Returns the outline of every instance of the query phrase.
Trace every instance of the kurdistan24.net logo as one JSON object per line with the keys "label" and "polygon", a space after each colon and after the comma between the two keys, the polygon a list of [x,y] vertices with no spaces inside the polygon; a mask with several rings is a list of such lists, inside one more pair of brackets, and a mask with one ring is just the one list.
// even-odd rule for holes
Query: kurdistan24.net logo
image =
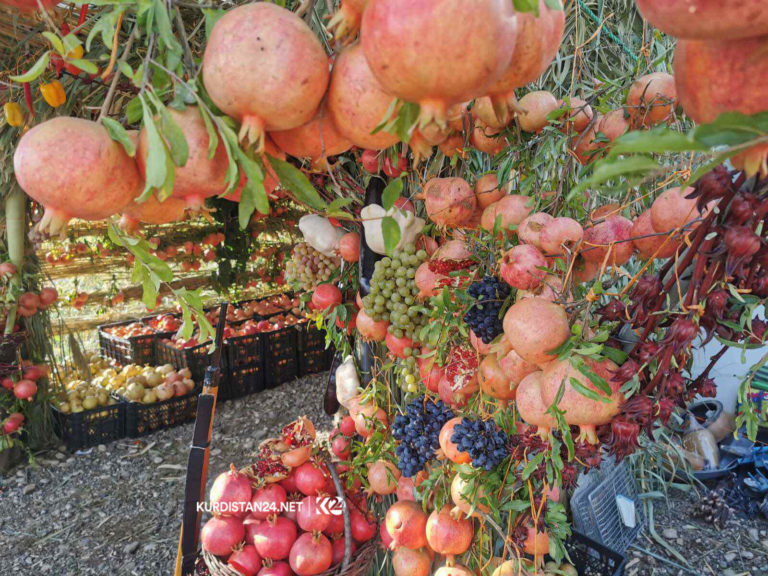
{"label": "kurdistan24.net logo", "polygon": [[[241,516],[256,512],[260,514],[277,515],[285,513],[296,513],[303,506],[303,501],[269,502],[252,502],[247,503],[237,502],[205,502],[197,504],[197,512],[208,512],[214,515],[236,515]],[[322,514],[334,516],[342,516],[344,503],[342,499],[335,497],[321,497],[316,500],[316,506]]]}

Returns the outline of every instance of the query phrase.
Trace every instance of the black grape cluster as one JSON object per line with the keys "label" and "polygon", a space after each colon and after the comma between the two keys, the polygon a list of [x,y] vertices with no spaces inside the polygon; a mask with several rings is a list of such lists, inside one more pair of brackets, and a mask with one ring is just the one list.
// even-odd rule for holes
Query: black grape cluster
{"label": "black grape cluster", "polygon": [[488,344],[503,332],[503,324],[500,316],[503,304],[510,293],[510,286],[497,278],[486,275],[482,281],[473,283],[468,290],[468,294],[476,300],[475,304],[468,310],[464,317],[464,321],[484,343]]}
{"label": "black grape cluster", "polygon": [[464,418],[454,429],[451,440],[458,447],[459,451],[468,453],[472,460],[472,465],[477,468],[482,468],[489,471],[498,465],[509,455],[508,440],[507,436],[496,424],[493,420],[479,420],[475,421]]}
{"label": "black grape cluster", "polygon": [[424,468],[427,462],[434,457],[436,450],[439,446],[439,434],[444,424],[454,416],[453,412],[440,400],[435,402],[421,395],[407,405],[405,414],[397,414],[392,429],[393,436],[398,442],[396,453],[399,459],[398,466],[405,477],[413,477]]}

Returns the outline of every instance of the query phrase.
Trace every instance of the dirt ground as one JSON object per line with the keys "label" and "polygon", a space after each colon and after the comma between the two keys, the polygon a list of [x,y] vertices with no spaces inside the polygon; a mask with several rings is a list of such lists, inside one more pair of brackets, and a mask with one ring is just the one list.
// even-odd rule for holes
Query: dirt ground
{"label": "dirt ground", "polygon": [[[0,478],[0,539],[4,552],[0,557],[0,575],[170,575],[177,548],[186,463],[192,423],[137,440],[125,439],[75,456],[59,449],[40,455],[36,466],[24,466],[13,471],[9,477]],[[646,552],[629,549],[626,572],[628,576],[672,575],[761,576],[768,574],[768,522],[731,519],[722,532],[691,517],[690,512],[697,496],[672,492],[668,507],[661,502],[656,505],[656,531],[689,562],[687,566],[644,533],[634,544]],[[297,416],[306,413],[321,429],[329,430],[332,421],[322,413],[321,401],[325,387],[325,377],[317,374],[259,394],[217,406],[210,469],[214,474],[227,468],[230,462],[239,463],[266,437]]]}

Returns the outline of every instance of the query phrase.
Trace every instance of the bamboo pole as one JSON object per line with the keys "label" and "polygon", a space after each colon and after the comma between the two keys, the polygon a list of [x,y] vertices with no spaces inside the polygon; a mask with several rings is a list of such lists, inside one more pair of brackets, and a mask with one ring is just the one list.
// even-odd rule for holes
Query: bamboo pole
{"label": "bamboo pole", "polygon": [[[7,245],[10,261],[15,265],[17,269],[10,282],[11,288],[17,295],[21,292],[22,284],[22,269],[24,264],[26,235],[26,195],[15,185],[11,192],[6,199],[5,206]],[[17,304],[14,300],[8,312],[5,329],[5,335],[11,334],[16,321]]]}

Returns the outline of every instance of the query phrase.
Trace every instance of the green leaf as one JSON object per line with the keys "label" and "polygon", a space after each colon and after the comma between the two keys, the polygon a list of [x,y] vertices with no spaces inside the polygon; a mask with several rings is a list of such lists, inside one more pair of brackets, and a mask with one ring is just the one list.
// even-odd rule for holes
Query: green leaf
{"label": "green leaf", "polygon": [[538,18],[539,14],[539,0],[513,0],[513,5],[516,12],[523,12],[534,13]]}
{"label": "green leaf", "polygon": [[609,403],[611,400],[591,389],[586,387],[577,379],[571,376],[569,380],[571,385],[577,392],[586,397],[592,400],[598,401],[604,403]]}
{"label": "green leaf", "polygon": [[133,158],[136,152],[135,145],[125,129],[120,123],[113,119],[108,117],[103,117],[101,121],[111,138],[121,144],[128,155]]}
{"label": "green leaf", "polygon": [[545,5],[550,9],[554,10],[558,10],[562,11],[563,10],[563,6],[561,0],[544,0]]}
{"label": "green leaf", "polygon": [[622,364],[628,359],[628,354],[621,350],[615,348],[609,347],[604,347],[602,353],[606,357],[618,365]]}
{"label": "green leaf", "polygon": [[161,0],[154,0],[154,15],[157,26],[157,30],[161,43],[165,45],[167,49],[173,52],[181,52],[181,47],[173,33],[167,7],[165,3]]}
{"label": "green leaf", "polygon": [[153,189],[162,189],[167,179],[167,160],[168,154],[165,144],[155,123],[151,108],[142,95],[141,100],[143,107],[143,123],[147,133],[148,150],[146,162],[145,181],[145,187],[141,197],[145,200],[149,193]]}
{"label": "green leaf", "polygon": [[60,55],[64,56],[67,52],[61,39],[55,34],[51,32],[47,31],[43,31],[41,34],[50,42],[54,50]]}
{"label": "green leaf", "polygon": [[143,108],[142,101],[139,97],[134,97],[136,98],[131,99],[125,107],[126,120],[128,124],[134,124],[138,122],[142,119],[143,112]]}
{"label": "green leaf", "polygon": [[768,133],[768,112],[763,112],[750,116],[735,112],[726,112],[717,117],[714,122],[697,126],[693,132],[693,139],[709,147],[724,146],[733,146],[745,143]]}
{"label": "green leaf", "polygon": [[153,281],[151,277],[148,274],[144,279],[142,285],[143,289],[142,300],[146,307],[150,309],[156,307],[156,301],[158,293],[158,288]]}
{"label": "green leaf", "polygon": [[126,62],[121,60],[118,63],[118,67],[122,74],[129,78],[133,83],[135,79],[134,76],[134,72],[130,65]]}
{"label": "green leaf", "polygon": [[92,62],[87,60],[81,59],[68,59],[68,62],[84,72],[90,74],[97,74],[99,70],[98,66]]}
{"label": "green leaf", "polygon": [[710,148],[700,142],[695,141],[691,136],[673,130],[665,126],[660,126],[648,131],[631,131],[623,135],[612,144],[610,151],[612,157],[629,153],[654,153],[696,151],[706,151]]}
{"label": "green leaf", "polygon": [[219,138],[217,131],[209,115],[208,111],[199,105],[199,109],[208,133],[209,138],[208,151],[208,160],[213,159],[215,155],[218,146]]}
{"label": "green leaf", "polygon": [[172,117],[167,109],[153,91],[149,91],[150,97],[159,113],[160,121],[160,130],[163,136],[174,164],[181,167],[185,165],[188,159],[189,153],[188,145],[184,134],[176,121]]}
{"label": "green leaf", "polygon": [[264,184],[264,177],[263,172],[258,163],[248,157],[238,148],[240,165],[246,177],[246,181],[242,191],[240,205],[238,211],[238,216],[240,228],[244,230],[247,226],[255,208],[261,213],[266,215],[269,211],[269,203]]}
{"label": "green leaf", "polygon": [[351,215],[342,209],[347,206],[353,202],[353,198],[337,198],[332,201],[328,207],[326,212],[326,216],[331,217],[351,218]]}
{"label": "green leaf", "polygon": [[82,45],[81,41],[74,33],[69,33],[63,37],[63,43],[65,54],[68,54],[77,48],[77,47]]}
{"label": "green leaf", "polygon": [[39,77],[45,70],[49,62],[50,56],[50,51],[45,51],[30,69],[25,73],[21,75],[8,77],[13,81],[23,83],[32,81]]}
{"label": "green leaf", "polygon": [[613,158],[609,158],[598,161],[594,166],[593,174],[587,179],[581,181],[571,192],[568,197],[568,201],[577,193],[596,185],[621,177],[636,176],[645,176],[652,172],[662,169],[656,161],[646,156],[629,156],[631,157]]}
{"label": "green leaf", "polygon": [[401,239],[401,230],[396,220],[390,216],[385,216],[382,220],[382,230],[386,253],[391,256]]}
{"label": "green leaf", "polygon": [[612,392],[611,387],[605,379],[596,374],[592,368],[582,360],[584,359],[574,355],[571,359],[571,364],[577,368],[579,372],[588,378],[592,384],[607,396],[611,396]]}
{"label": "green leaf", "polygon": [[382,206],[386,211],[393,207],[395,202],[401,195],[403,188],[403,179],[400,177],[390,181],[387,185],[382,193]]}
{"label": "green leaf", "polygon": [[521,479],[524,481],[528,479],[531,475],[538,467],[544,459],[546,452],[538,452],[532,459],[528,461],[521,474]]}
{"label": "green leaf", "polygon": [[327,208],[327,203],[323,200],[307,178],[305,174],[288,162],[267,155],[268,160],[275,171],[282,185],[290,191],[298,201],[316,210],[324,212]]}

